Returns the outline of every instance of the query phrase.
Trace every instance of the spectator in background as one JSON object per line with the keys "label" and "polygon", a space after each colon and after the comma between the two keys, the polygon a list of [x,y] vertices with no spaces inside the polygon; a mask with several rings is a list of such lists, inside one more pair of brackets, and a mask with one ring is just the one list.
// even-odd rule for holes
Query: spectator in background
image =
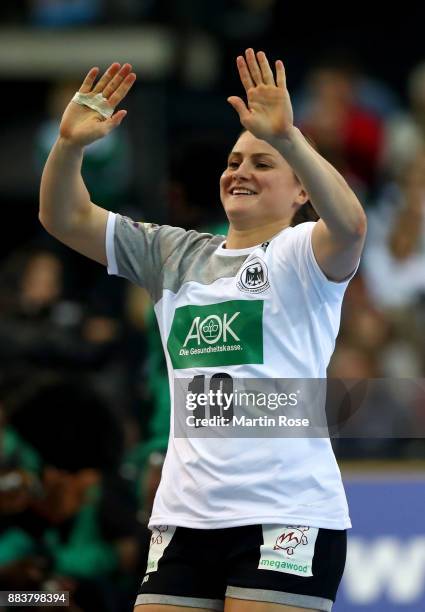
{"label": "spectator in background", "polygon": [[0,505],[0,515],[2,519],[11,514],[23,512],[29,505],[32,493],[37,489],[41,465],[41,459],[38,453],[28,444],[24,441],[18,433],[8,422],[3,400],[4,390],[4,380],[0,380],[0,387]]}
{"label": "spectator in background", "polygon": [[[359,356],[359,360],[353,358],[353,377],[361,377],[356,374],[360,360],[363,368],[367,364],[370,370],[368,377],[375,377],[384,375],[381,369],[381,359],[384,350],[390,340],[391,332],[389,323],[383,313],[376,309],[370,301],[368,294],[364,290],[364,283],[359,275],[355,281],[344,306],[339,336],[337,353],[345,348],[349,357]],[[333,373],[333,361],[331,360],[331,372]]]}
{"label": "spectator in background", "polygon": [[23,371],[35,366],[44,367],[49,365],[58,368],[75,360],[75,351],[79,349],[74,338],[82,317],[82,309],[80,304],[66,299],[64,293],[63,265],[57,255],[44,249],[35,248],[28,251],[21,251],[13,255],[4,265],[1,276],[2,294],[2,303],[0,323],[0,364],[5,368],[13,359],[15,364],[19,363]]}
{"label": "spectator in background", "polygon": [[366,351],[360,346],[341,344],[334,353],[329,370],[330,378],[339,380],[329,380],[327,395],[329,424],[334,426],[337,434],[335,441],[339,457],[348,459],[359,458],[385,458],[392,459],[409,454],[409,438],[424,432],[424,427],[417,418],[415,404],[418,394],[413,384],[405,380],[402,385],[398,379],[381,379],[382,373],[377,355]]}
{"label": "spectator in background", "polygon": [[331,162],[345,177],[352,186],[366,198],[375,187],[379,172],[382,143],[382,123],[379,117],[361,105],[357,93],[358,72],[350,65],[334,59],[320,64],[307,75],[307,86],[306,99],[302,102],[300,127],[314,142],[319,152]]}
{"label": "spectator in background", "polygon": [[409,107],[405,112],[394,113],[388,120],[386,124],[384,150],[384,168],[387,174],[387,178],[399,180],[414,159],[425,146],[425,62],[417,65],[409,74],[407,85],[408,89]]}
{"label": "spectator in background", "polygon": [[[124,283],[118,279],[113,288],[108,284],[107,291],[113,290],[113,295],[105,298],[106,282],[93,282],[93,287],[79,295],[69,282],[62,260],[57,254],[40,247],[34,247],[14,253],[5,263],[0,273],[0,367],[7,368],[10,361],[20,368],[24,378],[31,378],[37,370],[49,368],[54,371],[80,371],[84,369],[98,389],[110,397],[120,418],[125,419],[131,411],[136,400],[136,381],[133,372],[138,366],[137,375],[139,379],[145,344],[143,336],[122,313]],[[130,350],[137,341],[138,355]],[[122,348],[125,343],[127,351]]]}
{"label": "spectator in background", "polygon": [[[130,491],[117,472],[122,453],[122,439],[118,423],[103,400],[85,380],[65,379],[51,376],[32,381],[19,390],[9,394],[5,403],[12,423],[25,439],[33,443],[42,458],[43,464],[37,489],[31,489],[25,506],[9,513],[7,525],[2,521],[3,531],[0,538],[0,577],[21,588],[43,590],[48,584],[56,590],[70,590],[73,604],[88,612],[97,609],[119,612],[135,587],[130,578],[138,569],[143,532],[136,519],[137,508]],[[101,426],[102,433],[101,439],[96,434]]]}
{"label": "spectator in background", "polygon": [[420,149],[404,170],[395,184],[388,185],[375,211],[370,215],[369,228],[364,260],[363,271],[368,291],[375,306],[386,314],[391,321],[397,334],[404,344],[408,342],[416,354],[417,367],[413,367],[410,375],[419,376],[425,365],[425,343],[423,337],[425,301],[425,150]]}

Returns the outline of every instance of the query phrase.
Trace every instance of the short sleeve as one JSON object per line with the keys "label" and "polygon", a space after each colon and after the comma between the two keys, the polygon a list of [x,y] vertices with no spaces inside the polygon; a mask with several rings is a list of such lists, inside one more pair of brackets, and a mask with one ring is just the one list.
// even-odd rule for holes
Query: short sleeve
{"label": "short sleeve", "polygon": [[164,288],[175,290],[184,282],[185,274],[202,249],[211,244],[211,249],[215,250],[217,246],[216,242],[223,237],[214,237],[210,234],[197,232],[176,227],[134,221],[128,217],[109,212],[106,234],[107,269],[109,274],[121,276],[142,287],[146,288],[155,303],[161,298]]}
{"label": "short sleeve", "polygon": [[287,260],[292,262],[298,276],[307,289],[312,289],[321,300],[332,301],[341,301],[349,282],[357,272],[358,264],[350,276],[339,282],[328,279],[320,267],[315,257],[312,245],[312,232],[316,222],[306,222],[294,227],[282,247],[288,249]]}
{"label": "short sleeve", "polygon": [[138,285],[147,289],[152,296],[156,296],[162,288],[162,271],[166,261],[181,245],[188,233],[183,229],[165,225],[161,226],[154,224],[134,221],[127,217],[117,214],[109,213],[107,225],[106,238],[107,270],[109,274],[123,277]]}

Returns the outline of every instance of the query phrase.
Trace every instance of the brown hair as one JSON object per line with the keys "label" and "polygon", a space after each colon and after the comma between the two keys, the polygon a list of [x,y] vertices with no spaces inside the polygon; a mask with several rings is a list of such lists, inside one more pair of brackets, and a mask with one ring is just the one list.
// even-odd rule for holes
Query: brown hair
{"label": "brown hair", "polygon": [[306,203],[299,208],[293,217],[291,222],[291,226],[293,227],[299,224],[310,221],[316,221],[320,218],[310,202],[311,201],[307,201]]}

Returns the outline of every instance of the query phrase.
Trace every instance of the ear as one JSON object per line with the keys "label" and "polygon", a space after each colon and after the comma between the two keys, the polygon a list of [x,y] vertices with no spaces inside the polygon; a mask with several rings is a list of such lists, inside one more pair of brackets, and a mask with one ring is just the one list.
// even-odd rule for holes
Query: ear
{"label": "ear", "polygon": [[299,192],[295,198],[292,207],[294,214],[304,205],[308,202],[309,202],[309,196],[306,190],[301,186]]}
{"label": "ear", "polygon": [[309,196],[306,190],[301,186],[298,194],[295,199],[294,203],[298,205],[298,207],[300,207],[305,204],[309,201]]}

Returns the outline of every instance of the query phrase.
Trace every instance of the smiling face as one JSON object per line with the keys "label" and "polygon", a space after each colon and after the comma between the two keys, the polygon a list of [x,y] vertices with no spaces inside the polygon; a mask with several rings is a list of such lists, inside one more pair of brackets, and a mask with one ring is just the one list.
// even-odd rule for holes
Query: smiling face
{"label": "smiling face", "polygon": [[249,132],[244,132],[237,141],[228,158],[228,164],[220,179],[220,195],[227,216],[231,224],[238,229],[248,229],[282,221],[282,226],[290,224],[293,217],[301,205],[308,200],[307,194],[295,176],[291,168],[278,151],[265,141],[257,139]]}

